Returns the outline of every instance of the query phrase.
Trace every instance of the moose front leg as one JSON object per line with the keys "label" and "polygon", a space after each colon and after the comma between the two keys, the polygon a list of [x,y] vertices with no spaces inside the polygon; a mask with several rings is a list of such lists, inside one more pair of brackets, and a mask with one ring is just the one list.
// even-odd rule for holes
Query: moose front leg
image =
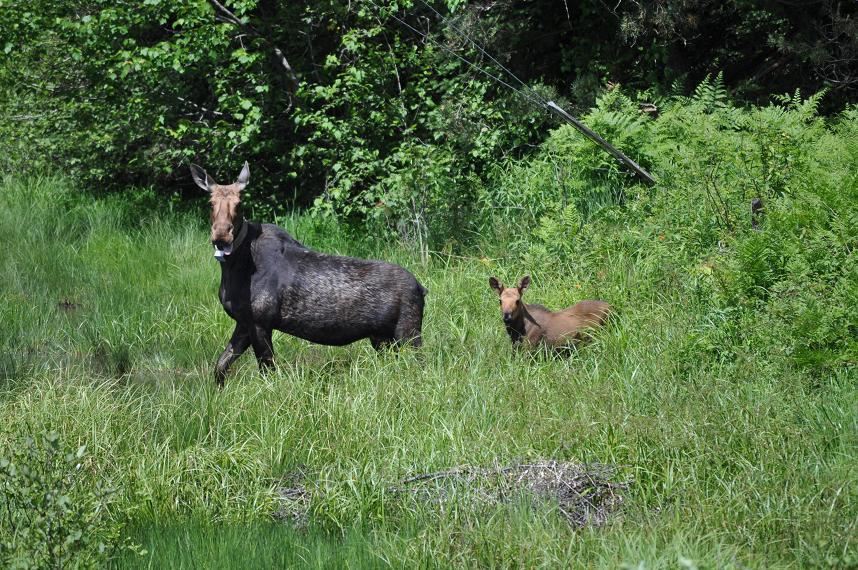
{"label": "moose front leg", "polygon": [[253,348],[258,364],[260,371],[264,372],[274,366],[274,357],[272,339],[272,329],[259,325],[255,325],[251,340]]}
{"label": "moose front leg", "polygon": [[223,388],[224,383],[228,370],[232,363],[244,353],[251,344],[251,335],[248,328],[237,322],[231,338],[226,347],[218,359],[215,371],[215,379],[218,387]]}

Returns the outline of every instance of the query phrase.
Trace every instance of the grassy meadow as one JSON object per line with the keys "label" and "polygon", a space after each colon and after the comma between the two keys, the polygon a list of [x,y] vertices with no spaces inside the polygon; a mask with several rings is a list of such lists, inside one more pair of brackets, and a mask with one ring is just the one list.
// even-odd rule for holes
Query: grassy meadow
{"label": "grassy meadow", "polygon": [[[62,178],[5,179],[0,190],[0,231],[6,238],[0,269],[0,449],[13,449],[24,436],[54,431],[71,447],[86,445],[84,473],[117,489],[106,516],[147,553],[118,552],[112,563],[125,568],[546,566],[655,568],[856,566],[858,476],[855,469],[857,408],[854,366],[833,366],[821,374],[787,363],[772,351],[718,337],[726,321],[744,317],[715,309],[704,295],[691,295],[683,271],[665,267],[654,235],[652,248],[594,250],[586,263],[525,266],[523,259],[491,250],[471,257],[433,254],[426,263],[404,246],[361,239],[337,225],[297,216],[277,220],[301,240],[318,250],[388,259],[408,267],[428,289],[423,350],[376,354],[367,341],[332,349],[275,333],[276,372],[261,376],[250,351],[237,362],[223,392],[214,388],[212,368],[233,327],[217,301],[219,270],[209,247],[205,212],[148,211],[119,199],[84,197]],[[389,488],[405,477],[464,465],[488,467],[541,458],[618,465],[616,480],[631,483],[622,505],[603,527],[570,528],[553,505],[516,501],[478,508],[465,491],[443,503],[398,497]],[[492,274],[510,282],[528,270],[535,278],[525,298],[556,308],[590,296],[615,303],[618,315],[593,344],[568,358],[511,351],[487,277]],[[300,526],[272,518],[280,506],[275,489],[299,476],[308,491],[307,513]],[[715,345],[734,342],[733,358],[724,358]]]}

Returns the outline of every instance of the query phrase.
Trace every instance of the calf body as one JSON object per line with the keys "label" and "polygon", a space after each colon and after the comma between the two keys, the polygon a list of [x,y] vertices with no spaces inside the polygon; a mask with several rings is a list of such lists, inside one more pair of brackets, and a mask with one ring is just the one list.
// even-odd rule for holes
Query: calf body
{"label": "calf body", "polygon": [[529,276],[525,276],[517,287],[506,288],[494,277],[490,278],[490,287],[499,294],[505,327],[514,345],[524,343],[534,346],[542,343],[555,349],[576,344],[589,340],[589,331],[604,324],[612,309],[607,302],[596,300],[585,300],[558,311],[551,311],[542,305],[524,303],[521,298],[525,289],[529,286],[530,280]]}
{"label": "calf body", "polygon": [[[222,386],[229,367],[248,347],[252,347],[261,368],[273,365],[272,330],[278,330],[319,344],[344,345],[367,337],[377,349],[389,343],[407,342],[416,347],[420,346],[425,290],[407,270],[395,264],[323,254],[306,247],[276,225],[249,222],[236,215],[231,221],[219,223],[218,228],[230,227],[228,235],[216,235],[214,220],[212,238],[221,267],[220,301],[226,312],[237,322],[232,337],[218,360],[215,373],[217,384]],[[193,171],[198,184],[210,186],[209,177],[201,169]]]}

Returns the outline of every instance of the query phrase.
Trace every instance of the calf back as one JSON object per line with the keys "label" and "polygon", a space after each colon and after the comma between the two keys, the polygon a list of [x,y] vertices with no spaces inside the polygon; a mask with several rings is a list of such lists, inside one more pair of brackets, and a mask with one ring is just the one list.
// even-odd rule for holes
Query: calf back
{"label": "calf back", "polygon": [[585,300],[561,311],[547,315],[543,323],[543,340],[551,346],[557,346],[589,340],[588,330],[602,325],[606,321],[611,309],[610,305],[604,301],[592,300]]}

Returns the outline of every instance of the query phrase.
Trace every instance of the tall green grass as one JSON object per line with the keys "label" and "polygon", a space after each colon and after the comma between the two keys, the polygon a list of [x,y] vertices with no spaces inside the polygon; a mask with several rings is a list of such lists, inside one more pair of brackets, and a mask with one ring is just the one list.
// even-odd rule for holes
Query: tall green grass
{"label": "tall green grass", "polygon": [[147,553],[144,557],[131,553],[112,561],[115,568],[142,567],[154,569],[169,568],[179,570],[219,568],[389,568],[389,563],[365,536],[353,533],[343,538],[321,533],[306,534],[280,523],[270,522],[236,525],[191,523],[158,527],[148,527],[132,532],[132,537]]}
{"label": "tall green grass", "polygon": [[[260,376],[250,353],[238,361],[222,392],[215,389],[211,370],[232,329],[216,298],[219,269],[212,258],[202,210],[197,216],[137,211],[118,200],[96,200],[80,194],[61,178],[4,179],[0,193],[0,231],[5,243],[0,265],[0,449],[14,445],[22,435],[56,430],[69,445],[87,445],[94,472],[119,490],[114,515],[149,553],[120,559],[122,567],[422,566],[737,567],[847,566],[856,564],[858,403],[854,367],[827,368],[821,375],[758,351],[724,332],[745,322],[711,301],[711,284],[692,294],[700,274],[664,262],[668,247],[653,233],[632,228],[616,235],[616,247],[580,251],[588,271],[571,261],[527,265],[495,248],[478,257],[433,255],[425,266],[407,247],[360,240],[338,226],[298,216],[279,220],[300,239],[320,250],[384,258],[406,265],[428,289],[423,350],[377,354],[365,341],[337,349],[276,334],[277,371]],[[388,488],[404,477],[464,464],[486,466],[542,457],[620,465],[618,479],[632,481],[623,507],[606,527],[574,530],[547,504],[539,508],[515,503],[480,509],[465,496],[442,505],[397,497]],[[526,297],[556,307],[596,295],[617,305],[617,317],[595,342],[569,358],[512,352],[486,279],[492,273],[509,282],[527,271],[535,277]],[[301,472],[310,495],[307,531],[272,523],[277,485]]]}

